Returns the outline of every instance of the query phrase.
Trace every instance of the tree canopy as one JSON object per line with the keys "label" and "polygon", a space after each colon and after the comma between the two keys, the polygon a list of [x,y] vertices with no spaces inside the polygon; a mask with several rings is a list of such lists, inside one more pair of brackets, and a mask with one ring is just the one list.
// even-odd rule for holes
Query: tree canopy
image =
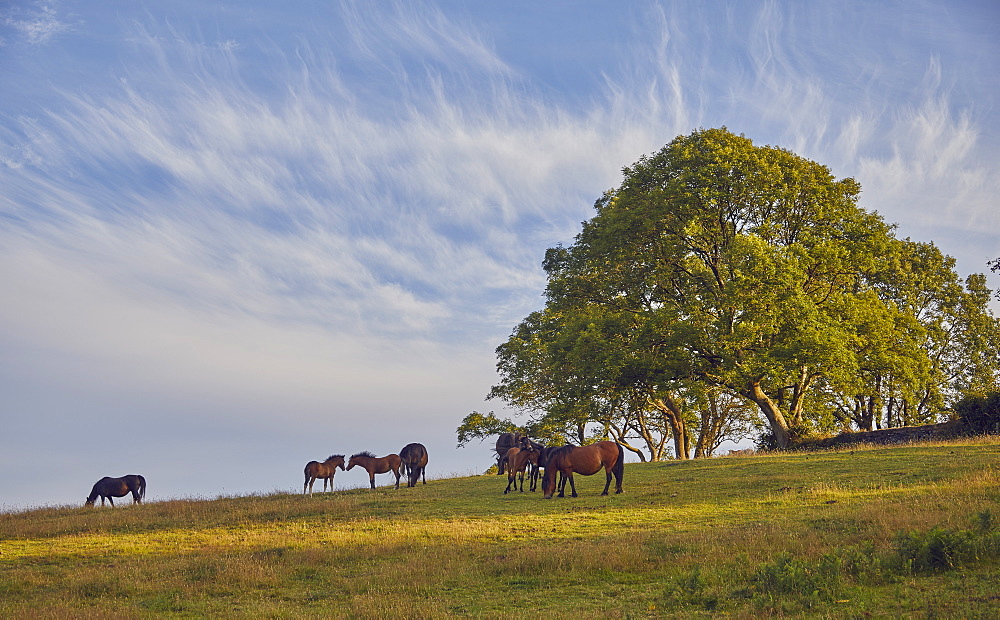
{"label": "tree canopy", "polygon": [[885,418],[886,402],[901,420],[941,406],[949,391],[968,385],[997,383],[997,321],[986,308],[990,293],[982,276],[959,281],[952,261],[931,244],[896,239],[893,226],[857,205],[861,187],[854,179],[836,179],[826,167],[777,147],[756,145],[722,128],[694,131],[624,169],[622,185],[603,194],[571,246],[549,248],[542,263],[548,277],[545,307],[524,319],[497,350],[500,379],[490,395],[583,435],[588,423],[627,445],[629,437],[639,438],[655,459],[657,443],[670,434],[677,456],[686,459],[694,443],[700,444],[722,402],[738,401],[721,420],[749,419],[738,403],[753,405],[780,448],[817,426],[854,423],[860,426]]}

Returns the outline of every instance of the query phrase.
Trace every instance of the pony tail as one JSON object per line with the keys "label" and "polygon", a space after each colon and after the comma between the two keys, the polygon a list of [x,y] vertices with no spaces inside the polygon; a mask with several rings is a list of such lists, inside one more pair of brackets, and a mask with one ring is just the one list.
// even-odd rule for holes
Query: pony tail
{"label": "pony tail", "polygon": [[143,499],[145,495],[146,481],[142,475],[138,476],[139,480],[139,493],[140,499]]}
{"label": "pony tail", "polygon": [[616,463],[614,467],[616,472],[620,475],[623,475],[624,467],[624,449],[622,445],[616,442],[616,446],[618,447],[618,457]]}

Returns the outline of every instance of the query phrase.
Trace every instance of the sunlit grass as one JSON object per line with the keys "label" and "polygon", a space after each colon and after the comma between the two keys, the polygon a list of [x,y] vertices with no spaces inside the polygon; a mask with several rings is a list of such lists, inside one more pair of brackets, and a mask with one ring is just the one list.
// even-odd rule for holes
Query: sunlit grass
{"label": "sunlit grass", "polygon": [[433,481],[413,489],[352,490],[309,497],[281,494],[211,500],[176,500],[108,509],[60,508],[0,514],[0,614],[4,616],[307,616],[420,618],[458,616],[509,617],[526,608],[560,618],[595,612],[610,617],[650,617],[728,614],[737,617],[809,613],[829,616],[886,615],[878,605],[888,597],[899,614],[918,613],[936,595],[944,609],[965,609],[972,618],[1000,608],[987,586],[998,574],[994,559],[963,567],[960,575],[884,575],[868,585],[837,577],[838,599],[799,592],[785,595],[755,581],[770,571],[793,584],[832,552],[852,557],[890,552],[896,532],[969,528],[972,516],[991,510],[1000,521],[1000,449],[995,442],[979,440],[916,446],[626,465],[625,494],[602,497],[603,476],[578,479],[579,498],[542,500],[539,493],[502,494],[505,477],[477,476]]}

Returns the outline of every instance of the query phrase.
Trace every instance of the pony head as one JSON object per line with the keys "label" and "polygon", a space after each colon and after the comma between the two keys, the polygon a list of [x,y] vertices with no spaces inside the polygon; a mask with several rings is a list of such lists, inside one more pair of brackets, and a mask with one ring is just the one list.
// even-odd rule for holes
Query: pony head
{"label": "pony head", "polygon": [[364,451],[355,454],[350,457],[346,470],[350,470],[355,466],[360,464],[355,460],[360,458],[367,459],[372,459],[377,457],[369,451]]}

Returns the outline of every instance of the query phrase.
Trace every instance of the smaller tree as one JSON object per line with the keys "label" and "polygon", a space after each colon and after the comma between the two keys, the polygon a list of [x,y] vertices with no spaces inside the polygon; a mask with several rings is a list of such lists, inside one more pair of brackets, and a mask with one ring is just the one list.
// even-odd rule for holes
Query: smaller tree
{"label": "smaller tree", "polygon": [[694,458],[711,457],[725,440],[738,441],[754,436],[762,424],[754,407],[744,399],[723,390],[710,388],[698,401],[699,418],[698,423],[698,434],[695,444]]}
{"label": "smaller tree", "polygon": [[458,443],[457,447],[461,448],[474,438],[482,440],[490,436],[511,432],[519,432],[524,433],[524,429],[516,425],[510,420],[497,418],[494,412],[484,414],[474,411],[465,417],[457,429]]}

